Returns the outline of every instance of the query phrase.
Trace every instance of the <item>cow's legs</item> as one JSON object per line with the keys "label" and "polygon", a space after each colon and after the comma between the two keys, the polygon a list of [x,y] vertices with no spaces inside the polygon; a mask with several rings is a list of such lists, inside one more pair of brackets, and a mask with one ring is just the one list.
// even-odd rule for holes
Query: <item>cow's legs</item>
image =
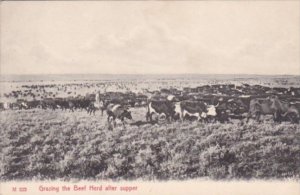
{"label": "cow's legs", "polygon": [[148,111],[146,114],[146,120],[148,123],[149,119],[149,115],[150,115]]}
{"label": "cow's legs", "polygon": [[250,112],[249,111],[246,117],[246,123],[248,123],[250,118],[252,117],[250,116],[252,116]]}
{"label": "cow's legs", "polygon": [[166,114],[166,118],[169,123],[173,122],[172,121],[172,119],[170,115]]}
{"label": "cow's legs", "polygon": [[125,122],[125,120],[124,119],[120,120],[122,121],[123,128],[126,129]]}
{"label": "cow's legs", "polygon": [[274,122],[282,123],[281,122],[281,115],[279,111],[275,111],[277,112],[274,112],[273,117]]}
{"label": "cow's legs", "polygon": [[114,127],[113,126],[112,121],[109,120],[110,117],[108,115],[108,128],[109,130],[113,130]]}
{"label": "cow's legs", "polygon": [[153,121],[152,116],[153,113],[150,113],[149,118],[150,118],[150,122],[152,122]]}
{"label": "cow's legs", "polygon": [[260,122],[260,116],[261,116],[260,112],[256,112],[255,115],[256,121],[259,122]]}
{"label": "cow's legs", "polygon": [[182,124],[183,123],[184,119],[181,113],[179,116],[179,119]]}
{"label": "cow's legs", "polygon": [[202,120],[205,124],[211,121],[210,120],[208,117],[207,117],[203,118],[202,119],[201,122]]}
{"label": "cow's legs", "polygon": [[187,117],[186,114],[183,114],[182,117],[182,123],[186,118]]}

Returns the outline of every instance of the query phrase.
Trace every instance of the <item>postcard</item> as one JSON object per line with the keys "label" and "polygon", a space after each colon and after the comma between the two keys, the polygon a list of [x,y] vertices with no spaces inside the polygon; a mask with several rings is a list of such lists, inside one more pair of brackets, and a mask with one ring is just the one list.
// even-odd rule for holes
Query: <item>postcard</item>
{"label": "postcard", "polygon": [[110,1],[1,1],[0,70],[0,195],[110,194],[176,195],[186,194],[203,195],[300,195],[300,40],[300,0],[254,1]]}

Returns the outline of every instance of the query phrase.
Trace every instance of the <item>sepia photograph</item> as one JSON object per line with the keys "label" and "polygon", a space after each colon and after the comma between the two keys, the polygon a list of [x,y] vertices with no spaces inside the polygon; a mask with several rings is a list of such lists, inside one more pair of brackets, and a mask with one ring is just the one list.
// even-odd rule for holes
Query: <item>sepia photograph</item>
{"label": "sepia photograph", "polygon": [[135,194],[225,194],[271,194],[300,195],[300,0],[248,1],[111,1],[1,1],[0,18],[0,195],[23,194],[118,194],[128,193]]}

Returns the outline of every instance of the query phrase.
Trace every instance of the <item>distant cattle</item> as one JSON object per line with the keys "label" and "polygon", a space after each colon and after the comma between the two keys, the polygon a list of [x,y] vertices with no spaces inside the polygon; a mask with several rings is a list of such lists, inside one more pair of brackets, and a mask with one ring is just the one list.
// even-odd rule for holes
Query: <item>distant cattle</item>
{"label": "distant cattle", "polygon": [[38,108],[39,104],[40,106],[41,101],[37,100],[33,100],[31,101],[27,101],[26,103],[28,107],[28,109],[31,109]]}
{"label": "distant cattle", "polygon": [[[254,116],[258,121],[261,115],[272,115],[274,120],[280,122],[286,120],[293,122],[297,122],[299,118],[299,105],[295,102],[300,102],[300,87],[281,87],[281,85],[274,87],[269,85],[265,86],[244,84],[240,85],[230,84],[215,84],[181,88],[181,86],[166,88],[163,86],[158,87],[154,92],[147,89],[142,89],[142,92],[134,93],[125,84],[109,82],[104,84],[103,83],[89,84],[85,83],[81,84],[75,84],[27,85],[22,86],[21,88],[4,94],[0,94],[2,100],[7,102],[6,98],[13,98],[15,102],[11,101],[8,103],[2,102],[0,105],[1,110],[11,109],[16,110],[33,109],[37,108],[57,110],[57,109],[68,110],[74,112],[77,110],[86,110],[90,115],[100,109],[102,116],[109,104],[119,105],[124,108],[127,107],[140,107],[144,106],[147,108],[146,121],[154,121],[154,115],[158,115],[158,118],[166,118],[168,121],[181,119],[182,120],[217,120],[221,122],[231,121],[231,119],[242,119],[246,117],[247,121]],[[81,88],[86,88],[90,90],[87,95],[83,96],[79,95],[75,96],[70,95],[79,94]],[[115,85],[117,86],[114,92],[108,91],[106,87]],[[121,92],[117,89],[124,89]],[[101,94],[98,89],[102,90]],[[62,91],[63,94],[57,93]]]}

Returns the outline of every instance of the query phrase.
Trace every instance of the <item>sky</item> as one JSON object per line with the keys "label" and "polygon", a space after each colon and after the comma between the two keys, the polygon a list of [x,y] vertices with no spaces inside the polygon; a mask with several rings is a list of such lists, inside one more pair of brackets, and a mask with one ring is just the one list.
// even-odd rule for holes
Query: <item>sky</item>
{"label": "sky", "polygon": [[1,5],[1,27],[0,74],[7,74],[149,74],[282,74],[300,75],[300,1],[45,1],[3,1]]}

